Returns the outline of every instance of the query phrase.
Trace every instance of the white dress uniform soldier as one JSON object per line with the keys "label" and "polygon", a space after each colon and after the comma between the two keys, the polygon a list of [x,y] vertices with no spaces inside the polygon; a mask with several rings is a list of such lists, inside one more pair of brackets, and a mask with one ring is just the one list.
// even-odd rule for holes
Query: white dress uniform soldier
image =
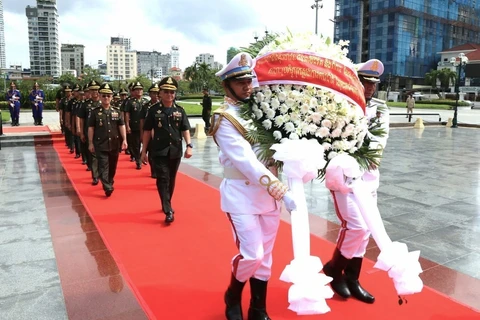
{"label": "white dress uniform soldier", "polygon": [[247,280],[249,280],[251,289],[251,297],[248,315],[249,320],[269,320],[266,308],[267,283],[271,275],[272,251],[279,226],[281,205],[280,200],[284,200],[287,210],[292,212],[296,207],[292,194],[268,167],[257,158],[256,148],[245,139],[246,123],[240,116],[239,111],[240,106],[249,99],[252,92],[252,59],[248,53],[238,53],[227,66],[216,74],[221,78],[223,87],[226,93],[225,105],[213,113],[210,133],[219,147],[219,160],[224,169],[224,178],[220,186],[221,202],[221,207],[227,214],[232,226],[233,233],[239,252],[232,260],[232,271],[230,283],[224,297],[226,305],[226,318],[230,320],[239,320],[243,319],[241,304],[242,291]]}
{"label": "white dress uniform soldier", "polygon": [[[325,274],[333,278],[331,285],[332,289],[339,295],[344,298],[352,296],[365,303],[373,303],[375,298],[360,285],[359,278],[364,255],[369,241],[370,232],[358,208],[352,200],[352,193],[344,194],[339,191],[332,191],[333,198],[337,215],[341,222],[341,227],[333,257],[324,267]],[[383,150],[386,145],[388,134],[389,118],[388,109],[384,101],[372,98],[384,69],[382,62],[375,58],[364,63],[357,65],[357,73],[364,87],[364,92],[367,103],[366,116],[370,124],[379,123],[379,127],[385,130],[385,135],[380,138],[369,133],[368,136],[371,140],[369,147],[375,149],[379,148]],[[379,182],[379,174],[377,166],[371,168],[363,174],[362,178],[367,184],[375,198]]]}

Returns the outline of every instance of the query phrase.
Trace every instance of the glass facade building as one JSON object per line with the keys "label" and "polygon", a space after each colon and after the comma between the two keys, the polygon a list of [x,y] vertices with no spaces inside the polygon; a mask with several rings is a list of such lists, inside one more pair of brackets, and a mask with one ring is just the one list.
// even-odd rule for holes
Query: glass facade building
{"label": "glass facade building", "polygon": [[466,43],[480,43],[480,0],[335,0],[335,40],[350,40],[349,57],[356,63],[362,62],[374,58],[381,60],[385,66],[383,78],[390,76],[396,78],[399,86],[415,83],[421,83],[425,74],[436,67],[440,57],[438,53],[446,49]]}

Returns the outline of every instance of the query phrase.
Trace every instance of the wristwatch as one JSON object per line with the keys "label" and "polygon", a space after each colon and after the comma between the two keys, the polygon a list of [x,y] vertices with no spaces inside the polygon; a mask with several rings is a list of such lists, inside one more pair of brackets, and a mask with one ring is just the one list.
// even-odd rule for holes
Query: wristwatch
{"label": "wristwatch", "polygon": [[192,148],[193,148],[193,145],[190,143],[186,145],[187,147]]}

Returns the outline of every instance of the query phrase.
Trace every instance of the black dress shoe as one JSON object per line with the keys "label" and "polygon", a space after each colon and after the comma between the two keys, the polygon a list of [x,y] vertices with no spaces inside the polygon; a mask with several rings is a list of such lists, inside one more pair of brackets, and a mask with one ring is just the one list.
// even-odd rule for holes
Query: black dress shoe
{"label": "black dress shoe", "polygon": [[99,181],[98,178],[94,178],[92,182],[93,187],[94,186],[98,185]]}
{"label": "black dress shoe", "polygon": [[140,164],[137,164],[136,168],[137,170],[141,170],[142,168]]}
{"label": "black dress shoe", "polygon": [[172,211],[168,211],[166,214],[165,221],[165,223],[169,224],[173,222],[174,220],[174,215]]}
{"label": "black dress shoe", "polygon": [[91,171],[91,168],[89,167],[87,167],[86,171]]}
{"label": "black dress shoe", "polygon": [[110,197],[113,192],[113,190],[106,190],[105,193],[106,196],[109,197]]}
{"label": "black dress shoe", "polygon": [[81,157],[81,155],[77,155],[79,154],[75,155],[74,159],[77,159]]}
{"label": "black dress shoe", "polygon": [[151,176],[152,179],[157,179],[157,176],[153,174]]}

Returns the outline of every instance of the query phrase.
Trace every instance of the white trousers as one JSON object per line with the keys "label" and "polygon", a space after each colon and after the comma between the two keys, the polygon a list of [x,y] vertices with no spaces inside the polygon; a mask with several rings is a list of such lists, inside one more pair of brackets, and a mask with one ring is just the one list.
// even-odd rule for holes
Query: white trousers
{"label": "white trousers", "polygon": [[[345,258],[350,259],[354,257],[364,257],[369,240],[370,232],[356,203],[352,200],[353,196],[353,193],[346,194],[336,191],[332,191],[335,208],[336,213],[341,223],[341,228],[337,240],[337,247]],[[366,186],[371,189],[372,196],[377,200],[377,190],[379,182],[379,174],[378,170],[372,170],[374,171],[366,172],[362,178],[364,181]]]}
{"label": "white trousers", "polygon": [[232,260],[232,272],[238,281],[243,282],[247,281],[251,277],[264,281],[268,281],[271,275],[272,257],[272,252],[278,229],[280,220],[279,214],[257,215],[253,215],[226,213],[232,225],[233,233],[239,252]]}

